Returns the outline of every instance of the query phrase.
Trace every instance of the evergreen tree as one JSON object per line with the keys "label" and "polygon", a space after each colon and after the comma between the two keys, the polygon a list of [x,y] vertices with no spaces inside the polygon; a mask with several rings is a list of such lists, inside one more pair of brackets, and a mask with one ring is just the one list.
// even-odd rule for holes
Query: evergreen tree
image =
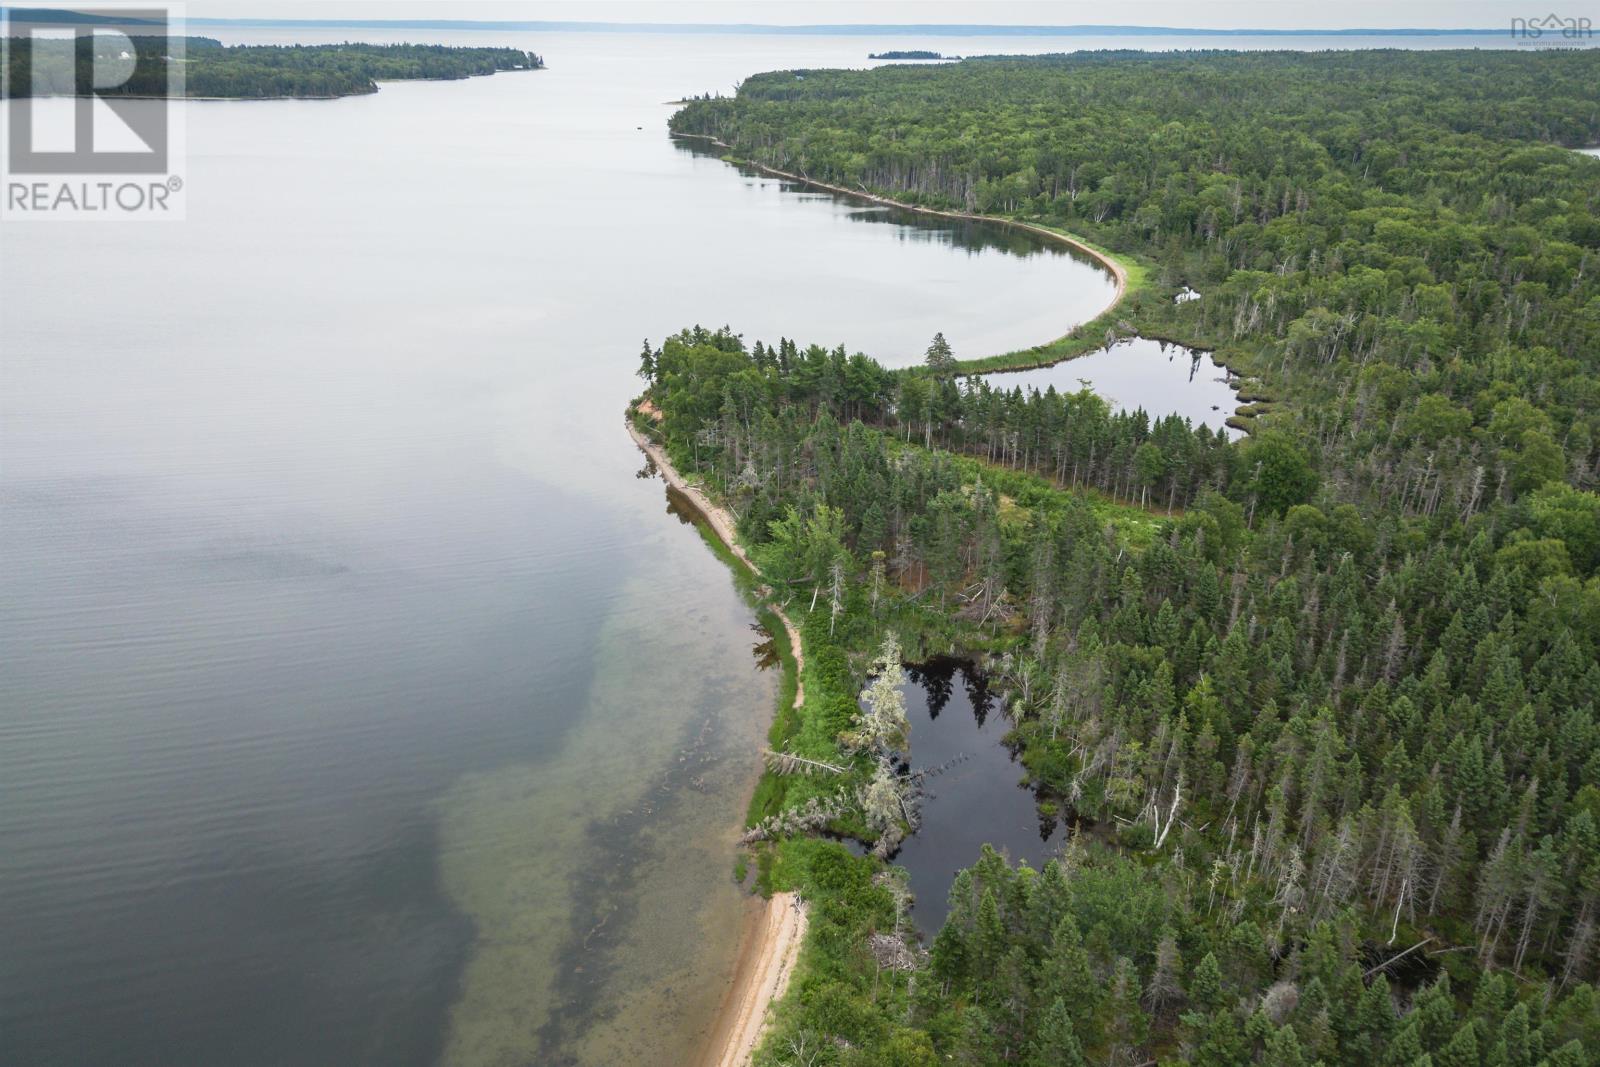
{"label": "evergreen tree", "polygon": [[941,332],[937,332],[927,350],[925,359],[926,365],[936,376],[945,377],[954,371],[956,363],[951,347]]}

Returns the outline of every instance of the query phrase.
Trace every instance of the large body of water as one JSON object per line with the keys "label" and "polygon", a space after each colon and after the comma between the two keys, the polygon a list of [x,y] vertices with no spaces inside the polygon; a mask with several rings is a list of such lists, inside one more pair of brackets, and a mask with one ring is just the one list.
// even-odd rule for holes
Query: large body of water
{"label": "large body of water", "polygon": [[[0,241],[0,506],[5,513],[0,632],[0,1063],[53,1065],[682,1063],[700,1040],[723,992],[745,901],[730,879],[733,842],[774,693],[750,655],[752,619],[721,566],[673,516],[620,427],[641,342],[694,322],[861,349],[895,363],[913,361],[938,329],[966,356],[1046,341],[1099,309],[1110,289],[1096,269],[998,232],[917,222],[747,175],[665,138],[666,102],[775,67],[861,65],[868,50],[919,45],[886,39],[493,34],[546,55],[551,69],[455,83],[401,84],[345,101],[188,104],[188,221],[171,225],[7,226]],[[205,30],[230,41],[419,38],[415,33]],[[1063,50],[1074,41],[944,39],[947,52]],[[427,33],[445,43],[484,43],[488,35]]]}
{"label": "large body of water", "polygon": [[682,1062],[717,1008],[746,902],[730,878],[735,837],[775,695],[750,654],[752,619],[722,567],[673,516],[621,427],[642,341],[699,321],[915,360],[936,329],[969,354],[1031,345],[1100,310],[1111,290],[1099,270],[996,229],[928,223],[749,176],[666,138],[667,102],[776,65],[852,61],[864,43],[565,36],[515,41],[547,55],[551,69],[454,83],[398,84],[346,101],[188,104],[188,221],[170,225],[7,226],[2,247],[4,576],[0,576],[0,1062],[24,1064],[449,1064]]}

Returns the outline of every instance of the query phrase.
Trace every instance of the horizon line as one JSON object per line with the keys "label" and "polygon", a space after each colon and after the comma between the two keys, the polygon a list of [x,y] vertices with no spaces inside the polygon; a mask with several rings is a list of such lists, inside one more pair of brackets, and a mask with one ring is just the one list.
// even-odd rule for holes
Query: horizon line
{"label": "horizon line", "polygon": [[1505,34],[1510,28],[1378,27],[1306,28],[1217,28],[1122,24],[866,23],[727,23],[590,20],[472,20],[450,19],[261,19],[242,17],[203,17],[187,19],[189,23],[208,25],[255,25],[394,28],[515,29],[548,32],[615,32],[852,35],[873,35],[919,33],[934,36],[1099,36],[1132,35],[1211,36],[1461,36]]}
{"label": "horizon line", "polygon": [[[296,28],[389,28],[398,29],[513,30],[547,32],[603,32],[851,35],[922,34],[933,36],[1259,36],[1477,36],[1509,33],[1511,28],[1378,27],[1290,28],[1231,27],[1226,28],[1128,24],[872,23],[740,23],[591,20],[523,20],[235,17],[201,16],[184,19],[186,26],[258,26]],[[21,23],[62,10],[57,8],[0,6],[0,18]]]}

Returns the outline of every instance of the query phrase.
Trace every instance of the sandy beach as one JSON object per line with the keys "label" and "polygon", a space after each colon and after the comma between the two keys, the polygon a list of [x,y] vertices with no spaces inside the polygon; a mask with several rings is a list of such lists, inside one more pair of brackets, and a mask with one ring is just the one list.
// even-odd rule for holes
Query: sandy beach
{"label": "sandy beach", "polygon": [[806,905],[793,893],[775,893],[745,929],[731,987],[726,995],[701,1062],[705,1067],[746,1067],[764,1035],[768,1007],[783,996],[794,968],[807,926]]}

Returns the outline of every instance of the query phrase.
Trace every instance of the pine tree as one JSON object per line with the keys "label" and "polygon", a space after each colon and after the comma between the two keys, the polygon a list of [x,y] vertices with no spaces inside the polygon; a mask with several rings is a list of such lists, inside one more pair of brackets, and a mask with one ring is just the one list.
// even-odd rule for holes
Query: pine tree
{"label": "pine tree", "polygon": [[1266,1040],[1263,1051],[1262,1062],[1279,1067],[1306,1067],[1307,1062],[1302,1052],[1298,1038],[1293,1028],[1288,1026],[1280,1026]]}
{"label": "pine tree", "polygon": [[1389,1043],[1380,1060],[1382,1067],[1411,1067],[1425,1055],[1422,1040],[1420,1023],[1412,1018],[1408,1018]]}
{"label": "pine tree", "polygon": [[1086,1067],[1087,1061],[1075,1032],[1072,1017],[1062,998],[1056,997],[1046,1010],[1029,1042],[1024,1061],[1029,1067]]}
{"label": "pine tree", "polygon": [[1352,1029],[1352,1042],[1360,1051],[1360,1063],[1378,1063],[1396,1031],[1398,1020],[1386,975],[1379,973],[1363,991],[1359,999]]}
{"label": "pine tree", "polygon": [[1527,1004],[1518,1003],[1508,1011],[1500,1028],[1499,1038],[1494,1056],[1502,1067],[1533,1067],[1533,1049]]}
{"label": "pine tree", "polygon": [[1445,1044],[1453,1035],[1455,1027],[1455,1008],[1447,972],[1419,993],[1413,1002],[1412,1011],[1405,1022],[1409,1024],[1414,1020],[1421,1043],[1425,1048],[1437,1048]]}
{"label": "pine tree", "polygon": [[1000,917],[996,897],[993,888],[986,888],[980,901],[975,932],[971,942],[973,951],[974,975],[980,985],[991,979],[999,961],[1006,952],[1006,938],[1005,929]]}
{"label": "pine tree", "polygon": [[1059,999],[1067,1005],[1074,1021],[1075,1031],[1083,1040],[1092,1044],[1098,1037],[1096,1023],[1097,1007],[1104,993],[1104,985],[1094,974],[1088,954],[1083,947],[1078,927],[1071,915],[1065,915],[1055,927],[1050,946],[1040,969],[1040,991],[1043,996]]}
{"label": "pine tree", "polygon": [[905,746],[909,729],[904,692],[907,683],[897,636],[891,631],[885,637],[873,665],[873,678],[864,695],[865,708],[858,714],[856,728],[851,736],[853,744],[859,749],[882,755],[898,751]]}
{"label": "pine tree", "polygon": [[1475,1030],[1473,1024],[1469,1022],[1458,1029],[1447,1044],[1432,1055],[1437,1067],[1480,1067],[1479,1049]]}
{"label": "pine tree", "polygon": [[901,821],[903,809],[902,784],[887,759],[880,759],[869,783],[861,790],[860,802],[868,828],[878,837],[873,852],[884,858],[894,851],[902,839]]}
{"label": "pine tree", "polygon": [[1203,1010],[1213,1012],[1222,1007],[1226,1000],[1222,985],[1222,976],[1221,969],[1214,954],[1209,951],[1195,967],[1190,977],[1188,992],[1189,999]]}
{"label": "pine tree", "polygon": [[1586,1054],[1582,1043],[1575,1039],[1551,1051],[1541,1063],[1541,1067],[1583,1067],[1592,1062]]}
{"label": "pine tree", "polygon": [[640,367],[637,374],[648,383],[654,384],[657,379],[658,370],[655,355],[647,338],[643,344]]}
{"label": "pine tree", "polygon": [[1101,1026],[1111,1050],[1112,1060],[1137,1048],[1146,1039],[1148,1020],[1140,1005],[1141,993],[1137,971],[1131,960],[1124,956],[1118,957],[1114,965],[1101,1015]]}

